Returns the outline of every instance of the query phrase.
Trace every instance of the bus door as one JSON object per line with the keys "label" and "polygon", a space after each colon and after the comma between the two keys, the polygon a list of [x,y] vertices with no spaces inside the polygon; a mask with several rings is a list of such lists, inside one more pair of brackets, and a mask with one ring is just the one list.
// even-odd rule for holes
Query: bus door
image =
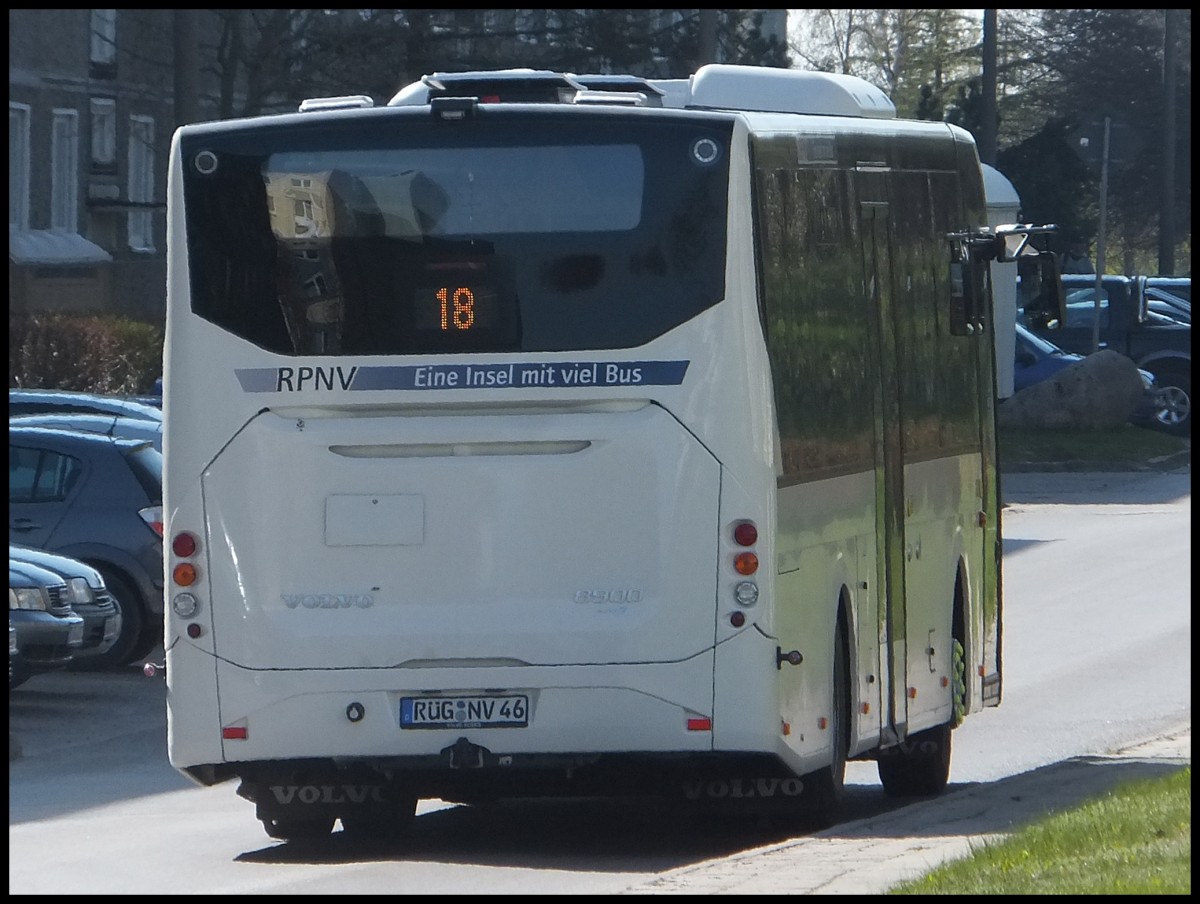
{"label": "bus door", "polygon": [[[907,721],[905,557],[904,468],[901,421],[900,367],[893,310],[892,262],[889,241],[889,206],[883,201],[861,201],[860,210],[864,281],[871,316],[870,329],[875,362],[878,366],[874,389],[875,437],[877,584],[879,590],[881,703],[886,713],[884,741],[903,739]],[[882,197],[882,185],[872,192],[871,174],[858,173],[862,197]]]}

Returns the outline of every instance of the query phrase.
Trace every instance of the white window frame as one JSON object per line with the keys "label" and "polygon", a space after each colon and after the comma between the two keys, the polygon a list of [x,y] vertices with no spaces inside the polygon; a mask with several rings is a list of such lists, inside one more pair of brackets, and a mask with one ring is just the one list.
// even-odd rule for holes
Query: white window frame
{"label": "white window frame", "polygon": [[51,151],[51,197],[50,228],[63,231],[77,232],[79,225],[79,110],[68,108],[54,108],[52,112]]}
{"label": "white window frame", "polygon": [[[133,202],[151,202],[154,198],[154,117],[132,113],[129,118],[128,175],[128,201]],[[130,250],[137,252],[155,252],[153,210],[130,207],[127,217],[128,243]]]}
{"label": "white window frame", "polygon": [[90,43],[90,62],[105,65],[113,64],[116,60],[116,33],[117,9],[92,9],[91,14]]}
{"label": "white window frame", "polygon": [[27,231],[30,227],[30,132],[31,110],[29,105],[10,102],[10,171],[9,188],[10,210],[10,231]]}
{"label": "white window frame", "polygon": [[116,134],[117,124],[115,99],[107,97],[91,97],[90,102],[90,127],[91,161],[94,166],[109,168],[116,165]]}

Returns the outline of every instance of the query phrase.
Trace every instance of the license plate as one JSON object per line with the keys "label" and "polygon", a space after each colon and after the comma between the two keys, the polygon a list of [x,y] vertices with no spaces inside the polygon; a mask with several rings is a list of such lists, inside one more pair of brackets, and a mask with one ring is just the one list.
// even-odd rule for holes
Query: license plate
{"label": "license plate", "polygon": [[529,702],[526,694],[513,695],[466,696],[454,697],[405,697],[400,700],[400,728],[417,729],[512,727],[528,727]]}
{"label": "license plate", "polygon": [[84,630],[83,623],[76,625],[72,625],[69,629],[67,641],[68,646],[74,646],[82,643]]}

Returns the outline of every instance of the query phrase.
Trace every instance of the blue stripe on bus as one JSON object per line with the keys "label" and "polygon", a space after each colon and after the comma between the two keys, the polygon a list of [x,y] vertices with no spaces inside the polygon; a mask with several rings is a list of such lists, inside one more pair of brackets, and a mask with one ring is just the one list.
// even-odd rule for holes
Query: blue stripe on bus
{"label": "blue stripe on bus", "polygon": [[271,368],[240,368],[234,370],[244,392],[292,392],[305,390],[338,389],[353,391],[506,388],[561,388],[666,385],[682,384],[689,361],[585,361],[580,362],[511,363],[507,364],[446,364],[387,366],[291,366]]}

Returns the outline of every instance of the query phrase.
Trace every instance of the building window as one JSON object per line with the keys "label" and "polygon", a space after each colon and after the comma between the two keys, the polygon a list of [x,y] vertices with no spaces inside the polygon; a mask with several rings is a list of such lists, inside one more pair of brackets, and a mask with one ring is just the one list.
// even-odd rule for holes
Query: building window
{"label": "building window", "polygon": [[22,231],[30,229],[30,106],[23,104],[10,103],[10,171],[9,188],[10,210],[10,230]]}
{"label": "building window", "polygon": [[71,109],[53,109],[51,144],[52,170],[50,227],[75,233],[78,229],[79,142],[78,111]]}
{"label": "building window", "polygon": [[91,149],[91,161],[93,170],[108,172],[114,171],[116,163],[116,103],[114,99],[94,97],[90,99]]}
{"label": "building window", "polygon": [[141,203],[148,204],[154,200],[154,121],[152,117],[133,114],[130,119],[128,162],[128,200],[132,203],[128,215],[128,238],[130,250],[151,252],[155,250],[153,228],[153,211],[148,208],[140,209],[134,205]]}
{"label": "building window", "polygon": [[110,78],[116,76],[116,31],[117,9],[92,9],[91,14],[90,47],[90,67],[92,76]]}

